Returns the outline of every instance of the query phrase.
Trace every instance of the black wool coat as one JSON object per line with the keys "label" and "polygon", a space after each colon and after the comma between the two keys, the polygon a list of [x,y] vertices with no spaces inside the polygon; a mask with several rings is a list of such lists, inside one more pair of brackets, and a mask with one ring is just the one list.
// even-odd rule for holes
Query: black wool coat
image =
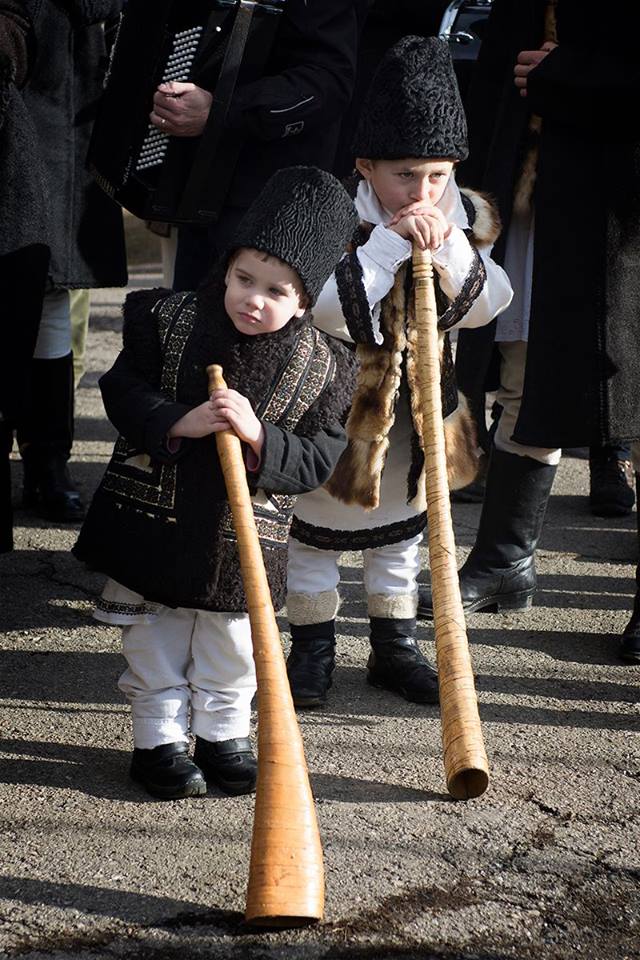
{"label": "black wool coat", "polygon": [[208,398],[206,365],[220,362],[228,385],[248,397],[263,423],[266,437],[258,470],[247,475],[254,497],[254,510],[274,606],[278,610],[285,601],[288,534],[296,495],[316,488],[328,479],[346,443],[343,427],[354,386],[354,357],[343,345],[314,329],[308,313],[275,333],[255,336],[238,335],[222,307],[222,284],[220,279],[204,292],[171,295],[168,290],[142,291],[127,297],[124,313],[124,348],[113,367],[100,381],[107,414],[120,433],[110,465],[95,496],[73,552],[79,558],[153,603],[226,612],[246,610],[236,543],[214,436],[182,440],[178,451],[170,452],[165,439],[171,424]]}
{"label": "black wool coat", "polygon": [[[558,46],[529,74],[527,98],[520,97],[513,83],[513,68],[519,52],[542,46],[545,0],[494,0],[489,26],[467,101],[471,151],[460,178],[491,192],[497,199],[505,229],[494,254],[500,261],[511,217],[514,187],[521,168],[531,111],[543,118],[534,191],[535,227],[533,282],[529,342],[523,399],[513,439],[524,444],[547,447],[575,446],[640,437],[640,392],[637,387],[640,364],[640,65],[637,42],[640,26],[640,5],[626,4],[620,30],[603,30],[603,4],[594,0],[557,0]],[[460,333],[457,368],[461,388],[471,396],[496,384],[486,381],[495,326]]]}
{"label": "black wool coat", "polygon": [[0,362],[0,420],[13,425],[21,413],[28,381],[28,372],[36,341],[49,265],[48,224],[45,212],[47,194],[37,134],[20,90],[26,79],[32,38],[30,22],[25,15],[24,6],[16,0],[0,0],[0,207],[2,222],[0,233],[0,287],[3,303],[2,314]]}
{"label": "black wool coat", "polygon": [[[287,0],[280,21],[263,77],[236,89],[227,120],[228,126],[246,136],[246,144],[240,154],[227,199],[227,205],[247,209],[269,177],[282,167],[312,164],[326,170],[332,170],[339,137],[341,118],[349,105],[354,89],[359,35],[368,6],[368,0]],[[205,89],[210,81],[206,76],[194,78]]]}
{"label": "black wool coat", "polygon": [[94,182],[85,165],[90,136],[107,62],[102,22],[119,13],[123,0],[23,0],[33,25],[34,55],[23,94],[25,103],[38,136],[39,152],[46,180],[49,221],[49,243],[51,251],[50,275],[55,286],[63,288],[89,288],[125,285],[127,278],[122,211]]}

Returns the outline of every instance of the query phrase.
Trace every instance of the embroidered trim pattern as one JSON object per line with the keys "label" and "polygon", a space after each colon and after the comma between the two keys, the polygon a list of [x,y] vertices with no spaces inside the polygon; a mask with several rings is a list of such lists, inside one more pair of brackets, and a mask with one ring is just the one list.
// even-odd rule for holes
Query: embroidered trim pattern
{"label": "embroidered trim pattern", "polygon": [[124,616],[128,617],[150,615],[156,614],[160,605],[155,603],[150,603],[144,600],[138,603],[126,603],[107,600],[102,597],[97,597],[94,604],[95,608],[108,615]]}
{"label": "embroidered trim pattern", "polygon": [[[176,464],[161,464],[150,460],[149,469],[142,469],[129,463],[139,452],[121,435],[116,442],[112,459],[104,478],[103,485],[104,489],[120,497],[160,508],[164,511],[173,511],[175,507],[176,477]],[[159,332],[164,359],[161,386],[162,391],[172,400],[176,399],[178,372],[184,350],[196,319],[195,297],[190,293],[179,293],[162,300],[152,309],[157,310]]]}
{"label": "embroidered trim pattern", "polygon": [[461,191],[460,196],[463,207],[467,216],[469,227],[472,228],[475,222],[477,214],[475,206],[470,197]]}
{"label": "embroidered trim pattern", "polygon": [[447,417],[457,409],[459,401],[454,361],[448,332],[446,332],[443,339],[441,361],[441,390],[442,412],[443,418]]}
{"label": "embroidered trim pattern", "polygon": [[450,304],[438,320],[438,329],[443,330],[449,330],[462,320],[480,294],[485,284],[487,278],[485,266],[475,246],[472,245],[473,259],[470,269],[458,295]]}
{"label": "embroidered trim pattern", "polygon": [[415,537],[425,529],[427,524],[427,514],[424,512],[409,519],[370,529],[363,529],[352,531],[315,526],[295,517],[291,529],[291,536],[298,541],[318,549],[337,551],[352,551],[377,548]]}
{"label": "embroidered trim pattern", "polygon": [[349,333],[355,342],[376,345],[372,315],[363,282],[362,268],[356,252],[346,253],[336,268],[335,274],[338,294],[342,310],[346,320]]}

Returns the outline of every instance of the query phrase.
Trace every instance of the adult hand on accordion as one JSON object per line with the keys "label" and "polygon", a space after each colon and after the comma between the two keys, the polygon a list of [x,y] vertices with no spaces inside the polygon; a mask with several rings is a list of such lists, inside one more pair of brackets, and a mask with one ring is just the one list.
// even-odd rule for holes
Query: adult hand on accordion
{"label": "adult hand on accordion", "polygon": [[158,86],[153,99],[153,109],[150,115],[150,122],[167,135],[187,137],[199,136],[203,131],[207,121],[212,101],[212,93],[192,83],[172,81]]}

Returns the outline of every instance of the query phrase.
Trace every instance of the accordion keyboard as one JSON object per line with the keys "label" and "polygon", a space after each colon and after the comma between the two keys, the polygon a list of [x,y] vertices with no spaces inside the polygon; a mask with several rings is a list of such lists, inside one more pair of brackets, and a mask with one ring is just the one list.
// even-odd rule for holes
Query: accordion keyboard
{"label": "accordion keyboard", "polygon": [[[191,69],[203,30],[203,26],[195,26],[179,32],[174,35],[171,51],[163,73],[161,82],[180,81],[188,81]],[[149,124],[146,136],[141,147],[135,169],[139,171],[161,165],[167,151],[169,136],[153,125]]]}

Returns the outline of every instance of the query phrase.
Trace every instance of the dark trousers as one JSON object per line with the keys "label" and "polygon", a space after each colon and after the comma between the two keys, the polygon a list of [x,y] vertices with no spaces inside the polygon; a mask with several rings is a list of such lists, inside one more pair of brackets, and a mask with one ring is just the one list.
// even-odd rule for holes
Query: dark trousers
{"label": "dark trousers", "polygon": [[197,289],[214,264],[219,260],[229,246],[236,228],[245,212],[244,208],[231,207],[224,210],[218,222],[209,226],[189,225],[179,227],[178,240],[174,273],[173,290],[178,291],[188,291]]}

